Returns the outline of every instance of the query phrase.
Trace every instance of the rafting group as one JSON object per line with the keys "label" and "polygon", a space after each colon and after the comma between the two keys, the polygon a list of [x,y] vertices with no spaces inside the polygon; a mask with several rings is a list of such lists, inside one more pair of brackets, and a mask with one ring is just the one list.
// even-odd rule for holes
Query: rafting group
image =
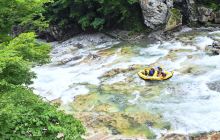
{"label": "rafting group", "polygon": [[145,68],[145,69],[138,72],[139,77],[143,79],[144,80],[148,80],[159,81],[166,80],[172,77],[173,75],[173,71],[171,72],[165,71],[161,68],[163,67],[157,67],[157,69],[151,67],[149,68]]}

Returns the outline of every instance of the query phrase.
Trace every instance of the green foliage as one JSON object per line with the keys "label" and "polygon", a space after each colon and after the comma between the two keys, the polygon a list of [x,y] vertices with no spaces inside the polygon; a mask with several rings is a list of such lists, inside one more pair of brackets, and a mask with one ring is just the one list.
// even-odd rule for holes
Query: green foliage
{"label": "green foliage", "polygon": [[56,108],[41,100],[38,96],[33,94],[32,91],[22,87],[16,87],[4,93],[1,93],[0,98],[0,135],[1,139],[28,139],[26,138],[33,139],[55,139],[59,133],[63,134],[65,139],[78,140],[82,139],[81,136],[85,131],[80,122],[76,120],[70,115],[65,115],[61,112],[58,112]]}
{"label": "green foliage", "polygon": [[[17,56],[13,57],[1,57],[0,60],[0,81],[4,80],[6,82],[10,84],[16,85],[27,84],[32,84],[31,79],[35,77],[34,73],[32,72],[30,72],[30,67],[28,62],[24,60],[20,57],[16,57]],[[0,55],[2,55],[1,51],[0,50]]]}
{"label": "green foliage", "polygon": [[[58,25],[62,28],[64,29],[70,27],[74,24],[79,24],[82,30],[99,30],[111,28],[113,27],[124,28],[124,26],[127,30],[128,28],[133,29],[133,27],[139,26],[143,26],[143,24],[136,24],[139,23],[143,23],[141,10],[139,5],[138,0],[57,0],[53,3],[51,3],[46,6],[47,11],[46,14],[47,18],[49,19],[51,24]],[[134,19],[136,20],[132,20],[134,22],[130,22],[132,18],[134,17],[138,17]]]}
{"label": "green foliage", "polygon": [[29,33],[24,33],[20,35],[14,39],[10,41],[8,45],[7,44],[6,49],[10,50],[14,50],[17,55],[22,57],[24,60],[37,63],[39,64],[43,64],[49,62],[49,53],[51,48],[50,47],[48,44],[40,42],[35,39],[36,37],[35,33],[31,32]]}
{"label": "green foliage", "polygon": [[2,35],[0,32],[0,43],[3,42],[5,42],[11,40],[12,38],[10,35],[2,33]]}
{"label": "green foliage", "polygon": [[0,44],[0,138],[3,139],[60,139],[56,137],[60,134],[66,139],[77,140],[83,139],[80,136],[85,133],[84,128],[81,123],[69,115],[66,115],[62,112],[57,111],[57,108],[44,101],[25,86],[32,83],[31,79],[35,78],[35,75],[30,69],[33,63],[39,64],[46,63],[49,59],[49,54],[50,48],[47,44],[36,41],[34,33],[24,33],[9,42],[4,43]]}
{"label": "green foliage", "polygon": [[94,29],[99,29],[99,30],[103,29],[103,26],[105,22],[105,20],[100,18],[95,18],[93,22],[91,24]]}
{"label": "green foliage", "polygon": [[31,65],[31,64],[35,63],[37,64],[41,64],[45,63],[49,61],[49,57],[50,47],[48,44],[38,42],[35,38],[35,34],[33,33],[24,33],[12,40],[8,43],[4,43],[0,44],[0,77],[1,81],[0,79],[1,86],[4,88],[0,88],[0,90],[3,90],[7,84],[18,85],[26,84],[27,85],[32,83],[31,79],[36,77],[34,73],[30,71]]}
{"label": "green foliage", "polygon": [[11,32],[12,26],[16,25],[20,25],[28,29],[35,29],[40,30],[48,26],[48,24],[43,15],[42,14],[44,11],[43,5],[47,2],[49,2],[49,0],[1,0],[0,3],[0,34],[5,33],[7,34]]}
{"label": "green foliage", "polygon": [[200,4],[213,9],[215,11],[220,10],[220,4],[219,0],[197,0],[198,4]]}
{"label": "green foliage", "polygon": [[182,15],[180,10],[175,8],[173,8],[169,10],[170,14],[167,24],[166,25],[165,31],[166,30],[171,30],[181,25],[182,25]]}

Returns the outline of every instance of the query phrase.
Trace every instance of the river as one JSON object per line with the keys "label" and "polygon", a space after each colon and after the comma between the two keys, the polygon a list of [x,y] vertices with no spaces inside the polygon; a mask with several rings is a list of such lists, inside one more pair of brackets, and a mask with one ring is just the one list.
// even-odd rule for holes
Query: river
{"label": "river", "polygon": [[[215,40],[220,41],[220,31],[193,30],[185,27],[182,31],[175,33],[175,37],[171,40],[149,44],[143,40],[135,43],[119,41],[100,33],[87,35],[79,35],[61,43],[53,43],[53,49],[51,53],[51,63],[41,66],[32,69],[37,75],[33,85],[35,93],[45,98],[46,100],[59,102],[60,108],[68,113],[73,114],[76,118],[80,119],[87,128],[89,134],[93,133],[106,132],[106,134],[138,137],[146,137],[151,138],[160,137],[160,133],[181,133],[185,134],[203,132],[216,131],[220,131],[220,97],[219,90],[215,88],[220,86],[220,56],[209,55],[204,51],[206,46],[211,44]],[[159,82],[148,82],[141,80],[136,73],[143,68],[149,66],[162,66],[165,70],[174,71],[174,75],[170,80]]]}

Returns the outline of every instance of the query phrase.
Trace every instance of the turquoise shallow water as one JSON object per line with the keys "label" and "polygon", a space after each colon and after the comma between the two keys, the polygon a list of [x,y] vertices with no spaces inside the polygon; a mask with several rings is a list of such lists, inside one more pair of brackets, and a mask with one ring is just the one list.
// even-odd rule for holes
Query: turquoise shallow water
{"label": "turquoise shallow water", "polygon": [[[160,114],[164,121],[170,122],[172,129],[168,132],[193,133],[204,131],[220,130],[220,94],[208,88],[207,83],[220,80],[220,56],[213,56],[207,55],[204,51],[205,46],[211,44],[213,40],[219,37],[220,31],[215,32],[200,32],[195,35],[187,36],[181,36],[181,32],[178,36],[178,42],[175,38],[172,40],[154,44],[143,44],[142,42],[134,44],[125,43],[121,43],[115,40],[105,36],[105,40],[103,41],[100,36],[104,36],[101,34],[76,37],[68,41],[54,46],[54,50],[51,54],[52,58],[51,64],[46,65],[32,69],[37,73],[38,78],[33,82],[35,83],[31,86],[35,88],[35,92],[49,100],[60,99],[62,102],[61,106],[72,113],[77,106],[72,108],[72,104],[78,95],[85,95],[85,100],[89,103],[85,103],[85,107],[79,105],[78,109],[85,109],[84,111],[96,111],[100,105],[107,104],[107,113],[124,112],[150,112],[154,114]],[[161,82],[146,82],[142,80],[137,76],[136,72],[147,65],[161,65],[166,69],[175,71],[174,77],[167,81]],[[76,48],[74,45],[78,43],[83,44],[84,48]],[[88,94],[94,94],[94,97],[87,97]],[[133,70],[128,70],[130,66],[136,68]],[[152,131],[160,132],[161,130],[156,129]],[[75,56],[81,56],[74,60]],[[90,103],[89,100],[95,100]],[[66,62],[67,59],[71,61]],[[109,76],[104,77],[106,74]]]}

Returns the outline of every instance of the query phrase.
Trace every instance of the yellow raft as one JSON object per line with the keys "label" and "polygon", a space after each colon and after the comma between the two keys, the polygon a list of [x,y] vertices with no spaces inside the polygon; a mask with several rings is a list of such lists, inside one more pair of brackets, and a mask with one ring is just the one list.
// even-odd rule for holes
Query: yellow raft
{"label": "yellow raft", "polygon": [[171,78],[172,77],[174,72],[172,71],[173,72],[163,71],[166,75],[166,77],[161,77],[163,76],[159,77],[156,75],[158,75],[158,71],[155,70],[155,72],[153,76],[151,76],[145,75],[149,73],[150,69],[151,68],[145,68],[145,69],[138,72],[139,77],[143,79],[144,80],[160,81],[167,80]]}

